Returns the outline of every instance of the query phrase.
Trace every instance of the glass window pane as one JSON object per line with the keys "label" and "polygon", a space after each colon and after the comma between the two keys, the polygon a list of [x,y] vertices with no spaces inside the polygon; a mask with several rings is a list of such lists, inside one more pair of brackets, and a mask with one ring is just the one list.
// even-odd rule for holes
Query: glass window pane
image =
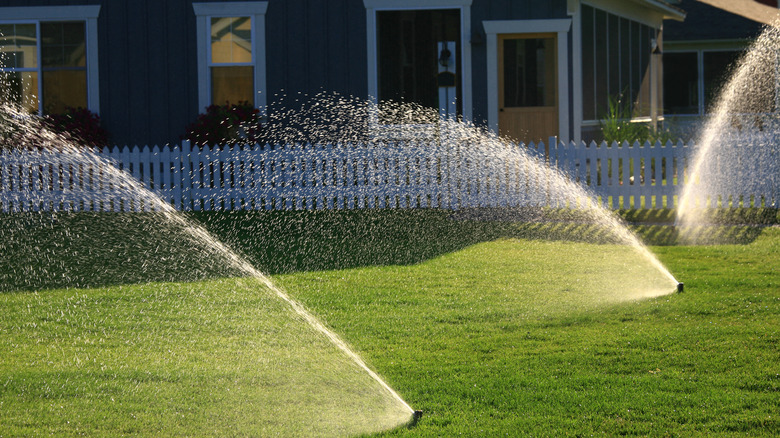
{"label": "glass window pane", "polygon": [[555,42],[553,38],[520,38],[504,40],[503,54],[504,60],[504,107],[524,107],[555,106],[555,60],[554,51]]}
{"label": "glass window pane", "polygon": [[234,104],[246,101],[254,106],[254,68],[250,66],[232,66],[230,67],[212,67],[211,72],[212,84],[212,103],[218,105],[223,105],[227,103]]}
{"label": "glass window pane", "polygon": [[85,27],[84,22],[59,22],[55,23],[41,23],[42,47],[42,65],[45,67],[82,67],[86,66],[86,50]]}
{"label": "glass window pane", "polygon": [[732,66],[737,60],[742,52],[736,51],[725,51],[721,52],[703,52],[703,75],[705,99],[705,104],[708,108],[715,103],[714,101],[717,96],[720,89],[727,80]]}
{"label": "glass window pane", "polygon": [[86,70],[54,70],[54,71],[43,71],[43,92],[44,114],[54,114],[63,113],[68,107],[75,108],[87,108],[87,91]]}
{"label": "glass window pane", "polygon": [[7,24],[0,26],[0,60],[0,67],[7,68],[37,68],[37,49],[36,24]]}
{"label": "glass window pane", "polygon": [[13,25],[5,24],[0,24],[0,68],[12,68],[16,66],[16,50],[13,32]]}
{"label": "glass window pane", "polygon": [[251,29],[251,17],[215,17],[211,19],[211,41],[212,63],[252,63]]}
{"label": "glass window pane", "polygon": [[664,98],[664,114],[699,114],[698,99],[698,78],[697,55],[694,51],[689,53],[664,53],[663,58]]}
{"label": "glass window pane", "polygon": [[21,106],[24,111],[31,113],[38,113],[38,98],[37,94],[38,84],[38,76],[37,72],[4,72],[0,74],[0,97]]}
{"label": "glass window pane", "polygon": [[[454,53],[459,53],[460,29],[460,12],[456,10],[405,10],[403,11],[381,11],[377,13],[377,32],[378,54],[377,58],[378,78],[378,100],[383,103],[380,108],[380,121],[387,124],[424,123],[431,123],[433,114],[415,114],[410,118],[408,112],[397,112],[399,102],[416,104],[426,108],[439,108],[439,93],[437,81],[439,70],[439,54],[438,43],[442,41],[456,41]],[[458,107],[457,111],[461,111],[461,94],[460,81],[456,80],[456,100]],[[456,57],[455,74],[457,79],[461,74],[460,57]]]}

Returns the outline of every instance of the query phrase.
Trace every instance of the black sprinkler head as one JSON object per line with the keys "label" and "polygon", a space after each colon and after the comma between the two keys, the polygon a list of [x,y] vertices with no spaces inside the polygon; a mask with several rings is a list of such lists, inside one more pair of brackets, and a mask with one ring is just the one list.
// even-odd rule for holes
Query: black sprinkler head
{"label": "black sprinkler head", "polygon": [[678,293],[680,293],[684,291],[684,283],[681,282],[677,284],[677,289],[676,289]]}
{"label": "black sprinkler head", "polygon": [[410,428],[416,426],[423,414],[423,410],[415,410],[413,413],[412,419],[409,425]]}

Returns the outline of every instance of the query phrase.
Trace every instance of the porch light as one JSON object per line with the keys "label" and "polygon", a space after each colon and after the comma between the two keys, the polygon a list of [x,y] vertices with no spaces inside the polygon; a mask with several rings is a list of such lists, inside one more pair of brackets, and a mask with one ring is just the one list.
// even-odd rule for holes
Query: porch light
{"label": "porch light", "polygon": [[444,67],[448,67],[452,56],[451,52],[447,47],[445,43],[440,53],[438,61],[440,65]]}

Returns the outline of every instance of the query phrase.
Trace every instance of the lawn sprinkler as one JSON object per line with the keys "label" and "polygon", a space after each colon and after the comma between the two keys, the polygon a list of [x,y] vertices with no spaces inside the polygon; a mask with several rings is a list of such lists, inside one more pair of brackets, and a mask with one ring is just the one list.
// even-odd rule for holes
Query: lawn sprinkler
{"label": "lawn sprinkler", "polygon": [[409,424],[409,428],[415,427],[421,418],[422,418],[423,412],[422,410],[415,410],[413,413],[412,419]]}
{"label": "lawn sprinkler", "polygon": [[680,282],[677,285],[676,290],[678,293],[682,293],[684,290],[684,283]]}

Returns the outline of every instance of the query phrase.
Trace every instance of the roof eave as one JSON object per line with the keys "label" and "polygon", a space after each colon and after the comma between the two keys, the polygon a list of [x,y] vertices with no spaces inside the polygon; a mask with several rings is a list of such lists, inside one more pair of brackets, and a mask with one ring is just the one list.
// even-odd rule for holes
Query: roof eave
{"label": "roof eave", "polygon": [[674,7],[663,1],[657,0],[630,0],[649,7],[654,10],[663,14],[663,19],[670,19],[682,22],[686,18],[686,13],[682,10],[678,8]]}

